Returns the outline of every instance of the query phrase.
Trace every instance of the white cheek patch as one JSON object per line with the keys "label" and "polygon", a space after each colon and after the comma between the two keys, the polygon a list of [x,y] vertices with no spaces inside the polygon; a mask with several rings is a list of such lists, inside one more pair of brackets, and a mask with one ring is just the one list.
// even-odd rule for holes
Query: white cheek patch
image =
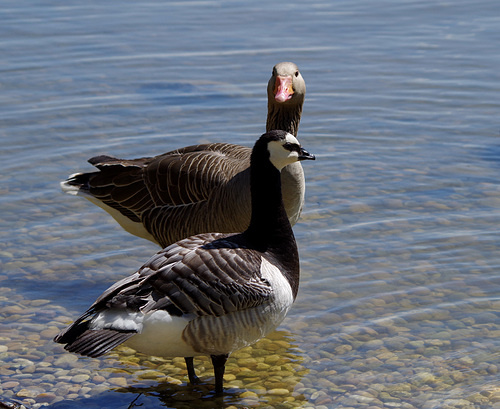
{"label": "white cheek patch", "polygon": [[286,143],[300,145],[297,139],[291,134],[287,133],[286,136],[285,141],[273,141],[269,142],[268,146],[268,150],[270,154],[270,160],[277,169],[280,170],[289,164],[298,161],[298,152],[294,151],[289,151],[282,146]]}

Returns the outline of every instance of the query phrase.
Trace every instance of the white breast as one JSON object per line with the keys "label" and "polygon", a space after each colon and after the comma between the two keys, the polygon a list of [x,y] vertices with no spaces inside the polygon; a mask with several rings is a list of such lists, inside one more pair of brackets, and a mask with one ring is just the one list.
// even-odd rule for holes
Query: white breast
{"label": "white breast", "polygon": [[291,287],[288,281],[278,268],[265,259],[263,257],[260,271],[261,271],[262,278],[266,279],[270,284],[273,290],[273,302],[272,300],[273,308],[277,311],[285,310],[284,315],[286,313],[293,303],[293,295]]}

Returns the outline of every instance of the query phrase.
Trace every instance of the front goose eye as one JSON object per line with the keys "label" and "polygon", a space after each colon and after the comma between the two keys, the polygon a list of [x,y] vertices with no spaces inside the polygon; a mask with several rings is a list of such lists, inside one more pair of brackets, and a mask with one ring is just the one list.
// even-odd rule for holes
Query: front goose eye
{"label": "front goose eye", "polygon": [[300,147],[295,144],[287,142],[288,143],[283,144],[283,146],[286,150],[291,151],[299,151]]}
{"label": "front goose eye", "polygon": [[295,73],[295,77],[298,77],[299,75],[299,71],[296,71]]}

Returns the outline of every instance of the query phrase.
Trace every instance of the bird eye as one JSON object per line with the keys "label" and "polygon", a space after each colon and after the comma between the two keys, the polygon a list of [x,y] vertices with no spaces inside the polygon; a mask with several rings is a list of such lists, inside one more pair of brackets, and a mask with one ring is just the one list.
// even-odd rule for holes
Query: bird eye
{"label": "bird eye", "polygon": [[293,151],[299,151],[300,148],[295,144],[287,142],[288,143],[283,144],[283,146],[286,150]]}
{"label": "bird eye", "polygon": [[298,77],[299,75],[299,71],[296,71],[295,73],[295,77]]}

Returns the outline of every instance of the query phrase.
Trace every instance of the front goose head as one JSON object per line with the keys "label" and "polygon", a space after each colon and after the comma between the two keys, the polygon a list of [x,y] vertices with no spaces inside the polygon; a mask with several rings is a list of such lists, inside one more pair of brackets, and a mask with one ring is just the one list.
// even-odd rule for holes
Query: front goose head
{"label": "front goose head", "polygon": [[267,140],[267,149],[269,153],[269,161],[279,170],[292,163],[304,160],[314,160],[315,156],[306,151],[300,144],[298,140],[291,134],[287,132],[279,130],[273,130],[263,135],[262,139]]}
{"label": "front goose head", "polygon": [[277,64],[273,68],[272,75],[268,83],[268,99],[270,102],[274,100],[275,103],[282,103],[298,105],[303,103],[306,91],[305,82],[296,64],[289,62],[282,62]]}
{"label": "front goose head", "polygon": [[282,62],[275,65],[273,69],[272,75],[268,83],[267,93],[268,95],[268,115],[266,125],[266,130],[269,131],[276,129],[284,130],[296,136],[298,132],[306,90],[305,82],[296,64],[289,62]]}

